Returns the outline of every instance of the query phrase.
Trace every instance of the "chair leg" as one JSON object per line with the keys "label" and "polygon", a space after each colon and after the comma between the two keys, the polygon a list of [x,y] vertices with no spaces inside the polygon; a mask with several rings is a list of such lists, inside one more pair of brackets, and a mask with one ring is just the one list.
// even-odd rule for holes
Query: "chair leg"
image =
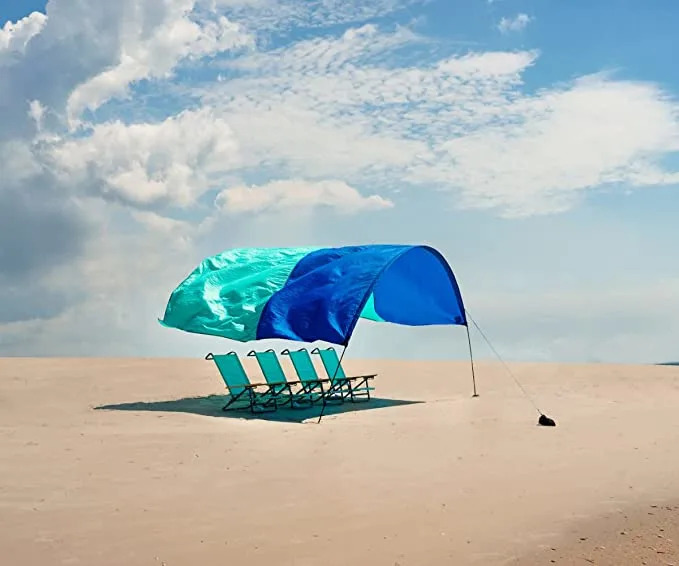
{"label": "chair leg", "polygon": [[[270,386],[267,390],[260,394],[259,396],[265,400],[261,401],[257,399],[257,395],[255,391],[254,393],[253,412],[264,413],[269,412],[273,412],[277,411],[278,407],[277,399],[273,389]],[[254,411],[255,406],[259,407],[259,411]]]}
{"label": "chair leg", "polygon": [[367,385],[367,379],[362,379],[357,386],[352,387],[352,403],[360,402],[364,402],[369,400],[369,391],[368,393],[368,397],[364,398],[365,393],[356,394],[357,389],[360,391],[363,385]]}
{"label": "chair leg", "polygon": [[277,396],[282,395],[285,391],[286,395],[286,399],[283,404],[284,406],[289,404],[291,408],[293,404],[293,393],[292,388],[290,384],[286,384],[277,392]]}
{"label": "chair leg", "polygon": [[314,384],[309,384],[301,383],[299,389],[295,392],[291,392],[291,407],[296,409],[305,408],[313,404],[313,394]]}
{"label": "chair leg", "polygon": [[[235,396],[232,396],[226,404],[222,407],[222,411],[235,410],[252,409],[252,400],[251,389],[247,388],[242,391]],[[231,405],[238,401],[246,392],[250,398],[250,402],[248,406],[242,407],[231,407]]]}
{"label": "chair leg", "polygon": [[344,386],[347,384],[342,380],[338,380],[333,383],[331,383],[330,387],[324,395],[324,399],[326,403],[333,402],[344,403],[345,399],[349,396],[349,393],[345,393]]}
{"label": "chair leg", "polygon": [[[366,402],[371,399],[370,392],[370,387],[368,381],[373,378],[369,376],[364,377],[356,378],[354,379],[359,380],[356,384],[350,385],[351,389],[351,399],[352,403],[362,402]],[[357,390],[360,393],[356,393]]]}

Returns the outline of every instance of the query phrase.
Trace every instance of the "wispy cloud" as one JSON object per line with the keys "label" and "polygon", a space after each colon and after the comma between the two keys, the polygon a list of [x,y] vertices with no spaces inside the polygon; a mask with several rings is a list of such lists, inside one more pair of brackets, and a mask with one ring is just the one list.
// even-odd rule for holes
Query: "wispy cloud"
{"label": "wispy cloud", "polygon": [[618,80],[604,75],[584,76],[565,85],[530,94],[522,90],[522,74],[532,65],[540,65],[538,52],[476,52],[427,61],[416,66],[395,65],[391,53],[404,44],[417,44],[419,37],[403,30],[385,33],[370,25],[333,38],[314,39],[271,52],[245,57],[230,67],[239,76],[209,87],[202,100],[219,108],[241,141],[244,161],[247,167],[276,166],[310,179],[342,173],[349,182],[380,182],[383,186],[405,181],[413,187],[435,186],[455,192],[461,206],[496,209],[503,214],[515,216],[555,212],[571,208],[588,188],[627,183],[638,187],[675,183],[676,172],[662,170],[662,158],[679,149],[678,107],[654,84]]}
{"label": "wispy cloud", "polygon": [[237,21],[241,22],[248,29],[259,32],[290,30],[294,28],[325,28],[346,24],[354,24],[377,18],[400,11],[410,6],[426,3],[428,0],[263,0],[212,0],[212,4]]}
{"label": "wispy cloud", "polygon": [[500,21],[497,27],[501,33],[521,32],[535,19],[524,13],[521,13],[512,18],[503,17]]}

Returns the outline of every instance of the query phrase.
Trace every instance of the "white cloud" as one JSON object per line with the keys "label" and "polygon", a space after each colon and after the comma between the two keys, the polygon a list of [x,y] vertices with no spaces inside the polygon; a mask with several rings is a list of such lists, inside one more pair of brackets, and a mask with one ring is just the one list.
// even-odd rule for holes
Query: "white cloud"
{"label": "white cloud", "polygon": [[194,111],[188,110],[159,123],[145,123],[126,125],[119,121],[96,124],[88,136],[60,141],[50,148],[49,155],[57,173],[64,184],[73,183],[132,205],[172,204],[180,206],[189,206],[202,194],[211,188],[220,175],[233,169],[240,163],[238,145],[228,124],[209,107]]}
{"label": "white cloud", "polygon": [[248,29],[260,31],[269,30],[288,30],[292,28],[316,28],[352,24],[382,17],[418,4],[423,4],[428,0],[262,0],[212,0],[212,4],[221,8],[231,17],[245,25]]}
{"label": "white cloud", "polygon": [[244,164],[254,167],[278,165],[301,177],[341,176],[349,182],[369,181],[382,188],[405,182],[422,189],[433,186],[458,193],[460,206],[493,209],[504,215],[519,216],[569,210],[587,190],[607,185],[652,186],[676,182],[676,172],[662,168],[661,161],[679,148],[679,106],[654,84],[619,80],[603,75],[585,77],[531,94],[522,92],[522,73],[540,61],[536,52],[480,52],[446,57],[416,66],[397,66],[392,56],[396,47],[420,44],[420,38],[405,29],[386,34],[370,25],[334,38],[315,39],[243,59],[234,66],[239,77],[213,86],[203,99],[220,107],[242,143]]}
{"label": "white cloud", "polygon": [[498,208],[508,215],[520,216],[561,211],[572,207],[586,189],[605,185],[632,184],[639,186],[670,184],[679,180],[678,174],[664,172],[657,162],[659,157],[679,149],[679,125],[676,106],[666,103],[662,92],[648,84],[606,80],[602,77],[589,77],[560,90],[546,91],[535,97],[523,97],[507,107],[506,122],[474,133],[449,140],[441,144],[441,163],[435,168],[420,166],[412,172],[418,179],[450,184],[461,189],[462,205],[480,208]]}
{"label": "white cloud", "polygon": [[[156,16],[159,20],[149,33],[143,18],[131,17],[125,20],[121,35],[120,51],[117,63],[79,86],[68,96],[67,111],[70,122],[76,120],[85,109],[94,110],[111,98],[126,95],[129,84],[143,79],[164,78],[184,59],[197,59],[231,49],[251,45],[252,37],[241,30],[239,25],[222,16],[209,20],[200,19],[193,13],[195,0],[167,0],[162,11]],[[133,2],[129,7],[132,14],[142,15],[145,8],[143,2]]]}
{"label": "white cloud", "polygon": [[419,37],[407,28],[400,27],[391,33],[382,33],[373,23],[354,28],[350,28],[333,40],[323,37],[314,38],[294,43],[283,48],[256,53],[225,63],[226,68],[246,70],[259,77],[265,77],[278,74],[283,67],[287,72],[300,73],[333,73],[367,60],[376,56],[382,59],[388,50],[406,46],[414,42],[423,42],[424,38]]}
{"label": "white cloud", "polygon": [[390,200],[377,195],[363,196],[360,192],[343,181],[331,180],[312,182],[297,180],[276,181],[260,186],[237,186],[221,191],[217,197],[216,203],[219,208],[230,214],[247,213],[254,213],[287,209],[302,210],[323,206],[334,208],[342,212],[350,213],[369,210],[376,210],[394,207]]}
{"label": "white cloud", "polygon": [[513,18],[509,18],[503,17],[497,27],[499,31],[503,33],[520,32],[524,30],[533,20],[533,18],[524,13],[520,13]]}
{"label": "white cloud", "polygon": [[32,100],[29,104],[28,116],[34,121],[36,130],[38,134],[42,131],[43,125],[43,121],[45,114],[46,108],[37,100]]}
{"label": "white cloud", "polygon": [[178,235],[180,240],[184,240],[186,236],[186,232],[192,229],[193,225],[189,222],[166,217],[160,215],[151,211],[132,211],[132,216],[139,224],[152,231],[166,235]]}
{"label": "white cloud", "polygon": [[[345,33],[335,40],[310,40],[271,53],[243,59],[235,67],[246,76],[218,84],[205,93],[204,100],[221,108],[242,142],[245,162],[255,167],[267,163],[281,163],[299,176],[310,177],[343,175],[350,181],[358,175],[376,180],[402,178],[404,171],[420,160],[434,157],[432,143],[453,131],[481,128],[503,110],[495,107],[507,97],[506,91],[519,82],[520,71],[534,62],[535,53],[488,53],[446,58],[421,67],[394,67],[385,63],[392,49],[423,41],[407,30],[398,30],[392,34],[380,34],[372,25]],[[480,89],[485,98],[478,97]]]}
{"label": "white cloud", "polygon": [[40,32],[46,23],[47,18],[45,14],[38,12],[33,12],[17,22],[7,21],[4,26],[0,29],[0,54],[5,50],[19,52],[23,52],[30,40]]}

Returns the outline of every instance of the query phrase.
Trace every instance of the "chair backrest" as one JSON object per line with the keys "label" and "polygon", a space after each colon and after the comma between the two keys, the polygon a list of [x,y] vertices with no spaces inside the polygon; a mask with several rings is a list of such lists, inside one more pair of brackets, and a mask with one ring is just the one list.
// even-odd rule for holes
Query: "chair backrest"
{"label": "chair backrest", "polygon": [[324,367],[328,375],[331,380],[336,378],[343,379],[347,377],[340,363],[340,361],[334,348],[331,347],[326,349],[320,349],[316,348],[311,352],[318,354],[321,358]]}
{"label": "chair backrest", "polygon": [[274,350],[269,350],[261,352],[251,351],[247,356],[255,356],[261,369],[266,382],[270,384],[277,383],[275,384],[288,382],[287,381],[286,375]]}
{"label": "chair backrest", "polygon": [[313,381],[318,381],[319,378],[314,365],[308,351],[303,348],[295,351],[285,350],[281,353],[284,355],[288,355],[290,358],[300,381],[306,382]]}
{"label": "chair backrest", "polygon": [[213,359],[227,387],[233,395],[237,395],[243,391],[246,386],[250,385],[250,381],[246,373],[236,352],[230,352],[226,354],[212,354],[209,359]]}

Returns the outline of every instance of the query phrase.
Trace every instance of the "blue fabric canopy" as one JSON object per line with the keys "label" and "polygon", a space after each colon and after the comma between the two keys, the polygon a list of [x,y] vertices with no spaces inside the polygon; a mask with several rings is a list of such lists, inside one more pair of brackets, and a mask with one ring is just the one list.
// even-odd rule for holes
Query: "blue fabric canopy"
{"label": "blue fabric canopy", "polygon": [[220,336],[241,341],[277,338],[307,342],[322,341],[342,345],[347,345],[359,318],[413,326],[436,325],[468,325],[459,287],[452,270],[439,252],[429,246],[367,245],[334,248],[252,248],[231,250],[205,260],[174,290],[167,305],[162,324],[185,331]]}

